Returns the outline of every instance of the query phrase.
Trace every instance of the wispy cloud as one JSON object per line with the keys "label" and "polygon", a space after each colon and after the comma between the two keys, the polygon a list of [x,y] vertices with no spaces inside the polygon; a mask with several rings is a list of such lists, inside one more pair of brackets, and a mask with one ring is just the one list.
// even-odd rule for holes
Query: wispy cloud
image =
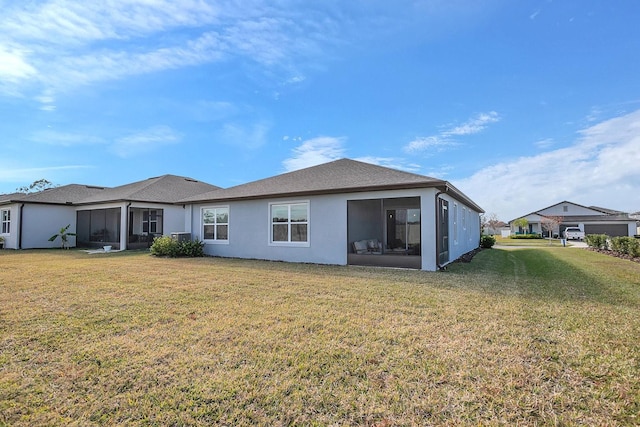
{"label": "wispy cloud", "polygon": [[445,136],[459,136],[476,134],[484,130],[488,125],[499,121],[500,117],[496,111],[490,111],[492,112],[478,114],[460,125],[454,127],[442,133]]}
{"label": "wispy cloud", "polygon": [[259,121],[255,123],[249,124],[226,123],[219,133],[220,139],[227,144],[253,150],[266,144],[268,133],[271,127],[271,125],[266,121]]}
{"label": "wispy cloud", "polygon": [[111,151],[120,157],[127,158],[158,149],[164,146],[179,143],[181,140],[181,136],[177,134],[168,126],[156,126],[143,131],[139,132],[117,139],[111,148]]}
{"label": "wispy cloud", "polygon": [[441,152],[462,145],[454,138],[457,137],[471,135],[481,132],[490,124],[500,121],[500,117],[497,112],[493,111],[486,113],[480,113],[469,119],[464,123],[447,128],[436,135],[415,138],[403,147],[404,151],[408,153],[415,153],[429,151]]}
{"label": "wispy cloud", "polygon": [[81,133],[62,132],[48,129],[50,130],[38,131],[33,133],[30,138],[32,141],[43,144],[66,147],[85,145],[103,144],[107,142],[93,135]]}
{"label": "wispy cloud", "polygon": [[[292,171],[340,159],[346,156],[346,138],[342,137],[333,137],[323,136],[304,141],[298,146],[293,149],[291,157],[283,161],[283,165],[286,171]],[[368,163],[416,173],[420,170],[420,166],[414,163],[409,162],[402,158],[396,157],[364,156],[354,158],[356,160]],[[295,138],[292,140],[299,140],[299,138]]]}
{"label": "wispy cloud", "polygon": [[585,205],[596,205],[616,209],[631,211],[640,209],[637,191],[640,185],[640,110],[602,122],[581,131],[573,146],[495,164],[455,184],[487,210],[498,213],[505,221],[566,199]]}
{"label": "wispy cloud", "polygon": [[[51,89],[61,92],[77,86],[164,70],[225,61],[234,58],[258,64],[266,70],[278,70],[280,75],[275,77],[275,82],[299,83],[306,78],[299,67],[306,59],[323,54],[321,46],[337,41],[335,24],[327,14],[320,20],[313,20],[309,8],[304,15],[289,7],[256,0],[241,5],[234,1],[185,0],[178,2],[167,0],[115,0],[107,2],[77,2],[66,0],[53,0],[46,2],[20,2],[3,5],[0,26],[4,30],[0,37],[0,92],[13,95],[31,91],[41,92]],[[52,109],[52,103],[43,102],[43,109]]]}
{"label": "wispy cloud", "polygon": [[318,137],[304,141],[300,146],[293,149],[292,157],[283,161],[283,165],[286,171],[291,171],[300,169],[336,160],[344,156],[345,150],[343,146],[345,139],[340,137]]}
{"label": "wispy cloud", "polygon": [[54,175],[59,172],[82,169],[87,169],[92,168],[92,166],[84,165],[64,165],[62,166],[36,167],[34,168],[16,168],[6,167],[0,168],[0,181],[9,182],[21,182],[27,184],[44,177],[47,177],[51,179],[55,179]]}

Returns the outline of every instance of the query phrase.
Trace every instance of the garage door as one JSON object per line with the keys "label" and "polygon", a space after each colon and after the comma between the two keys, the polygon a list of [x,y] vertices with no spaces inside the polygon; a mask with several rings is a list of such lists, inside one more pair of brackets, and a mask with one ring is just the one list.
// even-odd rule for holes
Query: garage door
{"label": "garage door", "polygon": [[605,234],[612,237],[621,236],[628,236],[628,226],[625,224],[584,224],[585,234]]}

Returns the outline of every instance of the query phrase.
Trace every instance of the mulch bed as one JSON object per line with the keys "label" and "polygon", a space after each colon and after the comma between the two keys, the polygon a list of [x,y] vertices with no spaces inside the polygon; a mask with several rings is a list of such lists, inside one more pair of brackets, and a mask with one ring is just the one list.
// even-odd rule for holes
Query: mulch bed
{"label": "mulch bed", "polygon": [[597,252],[603,254],[628,260],[634,262],[640,263],[640,257],[634,257],[630,255],[624,254],[617,252],[609,250],[592,248],[593,247],[589,247],[584,249],[594,252]]}

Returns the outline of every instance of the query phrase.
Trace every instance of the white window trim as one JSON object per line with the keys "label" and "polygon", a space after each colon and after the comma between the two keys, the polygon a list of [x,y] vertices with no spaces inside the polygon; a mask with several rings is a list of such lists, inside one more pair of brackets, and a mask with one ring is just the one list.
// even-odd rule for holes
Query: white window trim
{"label": "white window trim", "polygon": [[[0,212],[0,235],[10,235],[11,231],[11,209],[1,209]],[[6,222],[8,224],[9,232],[7,233],[3,232],[3,226]],[[4,212],[8,212],[7,213],[8,220],[4,222]]]}
{"label": "white window trim", "polygon": [[[209,206],[201,207],[200,212],[200,222],[201,226],[200,229],[202,237],[202,241],[206,244],[228,245],[230,240],[230,234],[231,210],[229,205],[216,205],[214,206]],[[227,240],[215,239],[205,239],[204,226],[204,210],[209,209],[222,209],[225,208],[228,210],[227,235]],[[214,227],[218,224],[216,223]]]}
{"label": "white window trim", "polygon": [[[291,201],[285,201],[269,202],[267,215],[268,227],[268,246],[287,247],[310,247],[310,239],[311,217],[310,200],[293,200]],[[296,204],[307,204],[307,242],[287,242],[273,241],[273,226],[271,214],[273,205],[293,205]]]}
{"label": "white window trim", "polygon": [[453,237],[454,245],[458,245],[458,234],[459,230],[458,229],[458,204],[454,202],[453,207]]}

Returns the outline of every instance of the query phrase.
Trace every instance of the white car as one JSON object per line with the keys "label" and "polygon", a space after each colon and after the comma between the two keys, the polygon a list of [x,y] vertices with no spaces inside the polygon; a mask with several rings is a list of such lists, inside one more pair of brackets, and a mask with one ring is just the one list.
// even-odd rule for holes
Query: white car
{"label": "white car", "polygon": [[567,240],[583,240],[585,237],[585,233],[578,227],[567,227],[564,232],[564,235]]}

